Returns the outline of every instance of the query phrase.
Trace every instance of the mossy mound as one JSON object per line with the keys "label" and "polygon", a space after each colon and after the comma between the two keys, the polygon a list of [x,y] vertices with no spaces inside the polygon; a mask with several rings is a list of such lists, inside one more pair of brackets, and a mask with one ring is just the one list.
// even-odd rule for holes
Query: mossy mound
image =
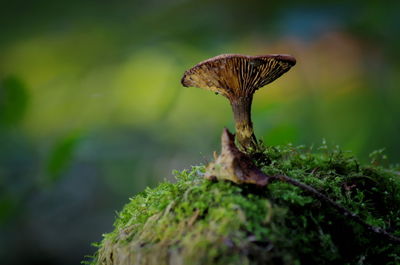
{"label": "mossy mound", "polygon": [[[113,232],[106,234],[90,264],[117,264],[121,265],[142,264],[192,264],[365,264],[400,264],[400,246],[376,235],[344,216],[328,205],[313,198],[300,189],[284,182],[275,182],[264,188],[257,188],[253,186],[240,186],[227,182],[213,182],[203,179],[204,166],[197,166],[188,171],[176,172],[177,183],[166,182],[153,189],[149,188],[132,198],[118,215]],[[284,174],[311,186],[361,217],[369,224],[381,227],[400,237],[400,176],[397,168],[383,168],[377,164],[380,152],[375,152],[372,164],[361,166],[355,158],[336,149],[328,151],[325,145],[315,153],[309,149],[289,146],[280,147],[269,147],[255,160],[259,167],[268,175]]]}

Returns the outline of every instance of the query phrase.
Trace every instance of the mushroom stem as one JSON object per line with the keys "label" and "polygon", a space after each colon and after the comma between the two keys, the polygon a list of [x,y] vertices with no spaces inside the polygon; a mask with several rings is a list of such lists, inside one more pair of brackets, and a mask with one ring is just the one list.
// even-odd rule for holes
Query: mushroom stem
{"label": "mushroom stem", "polygon": [[257,145],[257,141],[253,129],[253,125],[251,119],[251,108],[253,96],[252,94],[247,96],[238,98],[233,100],[231,100],[231,104],[234,116],[236,132],[236,137],[238,142],[242,148],[246,151],[252,149],[256,149]]}

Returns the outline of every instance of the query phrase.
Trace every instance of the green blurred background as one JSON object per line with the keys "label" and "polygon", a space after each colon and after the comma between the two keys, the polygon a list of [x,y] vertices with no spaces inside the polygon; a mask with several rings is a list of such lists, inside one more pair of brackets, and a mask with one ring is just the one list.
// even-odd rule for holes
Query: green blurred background
{"label": "green blurred background", "polygon": [[271,53],[289,53],[297,58],[298,64],[280,79],[255,93],[253,116],[256,134],[268,144],[296,144],[319,145],[324,138],[331,145],[339,145],[345,150],[351,150],[362,161],[367,162],[369,153],[375,149],[385,148],[389,163],[399,163],[400,147],[400,38],[399,1],[312,1],[279,3],[275,1],[148,0],[126,1],[29,1],[0,1],[0,264],[78,264],[85,254],[91,254],[94,250],[89,243],[101,240],[101,234],[111,230],[115,214],[134,194],[165,179],[173,179],[170,171],[208,162],[213,150],[219,150],[219,138],[223,125],[233,129],[230,106],[225,98],[197,88],[182,88],[180,78],[185,70],[200,61],[222,53],[242,53],[252,55]]}

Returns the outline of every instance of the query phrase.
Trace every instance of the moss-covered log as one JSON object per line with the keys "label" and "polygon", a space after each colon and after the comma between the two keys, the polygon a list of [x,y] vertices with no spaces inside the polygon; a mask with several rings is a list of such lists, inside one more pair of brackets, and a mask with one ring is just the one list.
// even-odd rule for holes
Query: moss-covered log
{"label": "moss-covered log", "polygon": [[[103,241],[97,244],[99,248],[92,260],[87,263],[102,265],[163,264],[291,264],[400,264],[400,246],[366,229],[327,204],[314,198],[299,188],[284,182],[274,182],[263,188],[258,188],[252,185],[242,186],[226,182],[213,182],[203,178],[204,166],[197,166],[188,171],[176,172],[177,181],[173,183],[166,182],[133,197],[118,215],[113,232],[105,235]],[[398,167],[384,168],[378,164],[377,152],[373,158],[373,163],[361,166],[355,158],[337,149],[330,151],[324,146],[316,153],[303,147],[268,147],[254,162],[268,175],[286,175],[313,187],[350,211],[358,215],[370,225],[384,228],[387,232],[400,237],[400,176]]]}

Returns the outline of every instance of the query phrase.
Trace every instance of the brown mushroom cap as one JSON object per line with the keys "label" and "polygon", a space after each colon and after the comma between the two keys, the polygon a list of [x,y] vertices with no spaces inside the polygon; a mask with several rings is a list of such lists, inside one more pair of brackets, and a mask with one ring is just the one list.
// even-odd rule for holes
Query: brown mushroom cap
{"label": "brown mushroom cap", "polygon": [[245,96],[252,94],[258,89],[272,82],[286,72],[297,63],[295,58],[289,55],[274,54],[257,56],[248,56],[236,54],[223,54],[201,62],[185,72],[181,82],[184,87],[195,87],[204,88],[212,91],[216,93],[221,94],[230,99]]}

